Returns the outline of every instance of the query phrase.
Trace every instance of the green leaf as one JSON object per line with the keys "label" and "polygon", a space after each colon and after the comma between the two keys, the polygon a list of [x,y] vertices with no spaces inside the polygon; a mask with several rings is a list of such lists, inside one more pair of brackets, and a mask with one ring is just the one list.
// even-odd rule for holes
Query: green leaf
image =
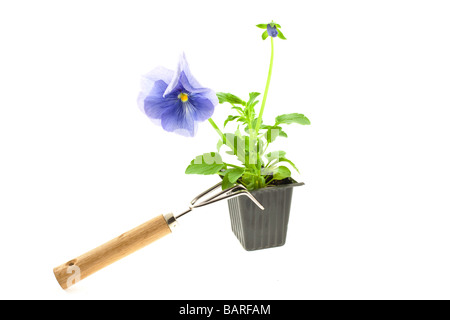
{"label": "green leaf", "polygon": [[249,95],[250,98],[247,103],[247,106],[251,106],[253,107],[258,102],[254,102],[255,100],[260,94],[259,92],[253,92],[249,93]]}
{"label": "green leaf", "polygon": [[245,109],[245,114],[244,112],[245,119],[244,123],[250,123],[248,122],[255,118],[256,114],[253,108],[251,107],[249,107]]}
{"label": "green leaf", "polygon": [[[222,142],[231,149],[225,153],[236,156],[238,160],[244,164],[249,164],[250,158],[251,160],[251,155],[255,154],[253,150],[255,147],[254,145],[250,146],[250,137],[245,135],[241,135],[237,129],[236,134],[228,133],[224,133],[225,140]],[[253,152],[249,152],[251,147]],[[251,142],[256,142],[255,140]]]}
{"label": "green leaf", "polygon": [[283,33],[282,34],[281,30],[278,29],[278,28],[277,26],[278,35],[277,34],[278,38],[279,38],[283,40],[287,40]]}
{"label": "green leaf", "polygon": [[236,144],[236,134],[230,133],[224,133],[223,138],[223,143],[232,149],[233,149],[235,144]]}
{"label": "green leaf", "polygon": [[303,125],[310,125],[310,122],[308,118],[302,114],[296,113],[290,113],[292,114],[287,114],[281,115],[276,117],[276,124],[274,125],[283,124],[290,124],[295,123]]}
{"label": "green leaf", "polygon": [[238,104],[245,105],[245,102],[238,97],[232,94],[228,93],[218,92],[216,94],[219,100],[219,103],[230,102],[228,103],[234,104]]}
{"label": "green leaf", "polygon": [[221,139],[219,139],[219,140],[216,147],[218,152],[220,152],[220,150],[223,144],[223,140]]}
{"label": "green leaf", "polygon": [[265,178],[262,176],[257,176],[246,173],[244,173],[241,180],[242,184],[250,191],[255,189],[264,187],[266,185],[265,182]]}
{"label": "green leaf", "polygon": [[244,112],[244,111],[241,107],[237,107],[235,106],[230,109],[235,109],[236,110],[241,114],[245,113]]}
{"label": "green leaf", "polygon": [[227,175],[226,174],[223,178],[222,183],[222,190],[225,190],[233,186],[235,184],[230,182]]}
{"label": "green leaf", "polygon": [[254,181],[255,176],[248,174],[245,173],[242,177],[241,182],[242,180],[242,184],[249,190],[251,190],[253,189]]}
{"label": "green leaf", "polygon": [[282,129],[280,126],[268,126],[267,131],[264,135],[268,143],[272,143],[278,136],[287,137],[287,135]]}
{"label": "green leaf", "polygon": [[276,161],[274,163],[270,165],[270,167],[277,164],[278,163],[282,162],[286,162],[290,164],[298,173],[300,173],[298,169],[293,162],[285,157],[286,153],[287,152],[281,151],[276,151],[266,154],[265,156],[269,161],[270,162],[274,160]]}
{"label": "green leaf", "polygon": [[284,157],[280,157],[278,160],[278,162],[286,162],[290,164],[298,173],[300,173],[296,166],[295,165],[292,161]]}
{"label": "green leaf", "polygon": [[256,25],[257,27],[263,29],[267,29],[267,24],[260,24]]}
{"label": "green leaf", "polygon": [[[256,118],[252,120],[251,123],[252,128],[256,128],[256,123],[257,125],[258,118]],[[262,128],[263,126],[263,121],[261,118],[261,124],[260,129],[264,129]],[[246,132],[248,133],[247,130]]]}
{"label": "green leaf", "polygon": [[[251,122],[253,130],[255,130],[258,118],[254,118]],[[262,123],[261,122],[260,129],[261,130],[267,129],[272,127],[273,126],[266,125]],[[249,126],[246,126],[244,129],[247,134],[251,133],[249,131]]]}
{"label": "green leaf", "polygon": [[245,168],[233,168],[235,169],[228,170],[225,176],[227,176],[229,181],[232,183],[236,183],[236,182],[243,174],[245,170]]}
{"label": "green leaf", "polygon": [[254,106],[260,101],[255,101],[255,99],[261,94],[257,92],[252,92],[250,93],[249,94],[249,99],[246,104],[246,107],[244,111],[244,116],[247,118],[246,121],[242,121],[248,124],[248,122],[252,121],[252,119],[254,119],[256,115],[254,108]]}
{"label": "green leaf", "polygon": [[245,161],[245,150],[243,150],[243,137],[238,136],[238,130],[236,130],[236,134],[230,133],[224,133],[225,141],[223,141],[224,144],[230,148],[230,150],[226,151],[226,153],[231,155],[235,155],[237,156],[239,161]]}
{"label": "green leaf", "polygon": [[262,35],[262,39],[265,40],[268,36],[268,31],[266,31],[268,30],[264,31]]}
{"label": "green leaf", "polygon": [[221,156],[218,153],[213,152],[209,153],[206,153],[195,158],[186,169],[185,174],[193,174],[210,175],[217,174],[224,166]]}
{"label": "green leaf", "polygon": [[267,131],[264,136],[266,139],[268,143],[272,143],[279,135],[279,133],[281,129],[281,127],[269,127]]}
{"label": "green leaf", "polygon": [[273,178],[275,180],[282,180],[286,178],[291,176],[291,172],[287,167],[283,166],[278,166],[280,167],[275,168]]}
{"label": "green leaf", "polygon": [[285,157],[286,153],[287,152],[281,151],[275,151],[273,152],[267,153],[265,156],[268,160],[269,161],[280,159],[280,158]]}
{"label": "green leaf", "polygon": [[231,168],[233,169],[223,170],[219,173],[222,177],[223,175],[222,186],[222,190],[227,189],[233,186],[240,177],[241,177],[245,170],[245,168]]}
{"label": "green leaf", "polygon": [[223,126],[225,127],[226,126],[228,122],[232,121],[240,117],[241,116],[235,116],[229,115],[225,121]]}

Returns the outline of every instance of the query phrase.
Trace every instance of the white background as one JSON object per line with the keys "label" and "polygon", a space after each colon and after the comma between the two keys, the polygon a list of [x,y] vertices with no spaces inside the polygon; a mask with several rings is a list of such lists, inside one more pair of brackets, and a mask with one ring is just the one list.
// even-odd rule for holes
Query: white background
{"label": "white background", "polygon": [[[449,165],[450,3],[446,1],[1,1],[0,14],[0,299],[417,299],[450,299]],[[275,40],[275,63],[264,119],[269,122],[278,114],[298,112],[309,116],[312,126],[287,126],[288,140],[278,141],[273,150],[284,149],[302,172],[294,177],[307,185],[295,189],[287,242],[283,247],[252,252],[244,251],[231,231],[227,205],[222,203],[196,210],[181,220],[179,231],[89,277],[67,291],[60,289],[51,269],[161,213],[183,211],[194,196],[217,181],[215,176],[185,176],[184,169],[196,155],[214,150],[218,138],[208,123],[202,124],[195,139],[173,135],[152,124],[136,106],[140,76],[159,65],[174,69],[181,51],[185,52],[194,75],[204,86],[246,97],[249,91],[264,91],[270,53],[270,41],[262,41],[255,25],[273,20],[281,25],[287,41]],[[213,118],[221,124],[229,112],[228,106],[219,104]]]}

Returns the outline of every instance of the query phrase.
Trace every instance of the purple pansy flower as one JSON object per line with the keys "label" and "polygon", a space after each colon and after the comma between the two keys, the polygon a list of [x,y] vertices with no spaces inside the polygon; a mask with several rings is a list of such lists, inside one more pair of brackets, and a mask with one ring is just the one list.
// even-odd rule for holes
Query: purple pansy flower
{"label": "purple pansy flower", "polygon": [[176,72],[162,67],[159,67],[144,75],[141,84],[141,91],[138,98],[138,104],[141,110],[150,118],[157,121],[161,125],[164,130],[187,136],[193,137],[197,131],[198,123],[206,120],[210,118],[214,112],[215,107],[219,101],[214,91],[208,88],[203,87],[192,75],[185,57],[184,52],[180,58]]}
{"label": "purple pansy flower", "polygon": [[277,29],[275,25],[272,26],[271,24],[267,24],[267,27],[268,35],[272,37],[277,37],[278,33]]}

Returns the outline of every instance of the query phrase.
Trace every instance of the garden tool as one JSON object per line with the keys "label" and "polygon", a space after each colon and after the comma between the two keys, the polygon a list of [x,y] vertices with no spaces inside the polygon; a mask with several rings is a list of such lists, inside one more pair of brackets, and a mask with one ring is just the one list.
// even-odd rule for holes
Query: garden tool
{"label": "garden tool", "polygon": [[176,228],[178,219],[196,208],[202,207],[223,200],[241,196],[246,196],[262,210],[265,209],[243,185],[236,185],[220,192],[214,193],[215,190],[221,188],[221,183],[219,183],[198,195],[192,200],[188,209],[176,215],[170,213],[158,216],[87,252],[53,269],[56,279],[62,288],[66,289],[83,279],[109,265],[169,234]]}

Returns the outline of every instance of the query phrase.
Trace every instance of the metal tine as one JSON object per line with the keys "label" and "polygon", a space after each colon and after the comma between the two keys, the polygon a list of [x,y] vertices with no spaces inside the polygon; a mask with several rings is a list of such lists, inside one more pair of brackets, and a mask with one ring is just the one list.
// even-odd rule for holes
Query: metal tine
{"label": "metal tine", "polygon": [[[264,208],[259,202],[247,189],[244,189],[240,188],[241,190],[231,193],[218,195],[197,205],[193,207],[196,208],[211,204],[225,199],[228,199],[244,195],[248,197],[262,210],[264,210]],[[228,188],[227,190],[224,191],[228,191]]]}
{"label": "metal tine", "polygon": [[234,194],[231,194],[230,198],[232,197],[236,197],[240,195],[239,193],[243,193],[244,194],[249,198],[251,199],[254,204],[258,206],[261,210],[265,210],[264,206],[245,188],[245,190],[239,191]]}
{"label": "metal tine", "polygon": [[221,186],[222,183],[220,182],[200,194],[194,198],[191,202],[191,206],[186,210],[182,212],[175,217],[177,219],[192,211],[195,208],[201,207],[221,200],[232,198],[242,195],[249,197],[262,211],[264,208],[254,196],[242,185],[235,185],[225,190],[223,190],[219,193],[208,198],[197,204],[198,201],[205,196]]}
{"label": "metal tine", "polygon": [[[224,190],[223,190],[216,194],[202,201],[202,203],[208,202],[214,199],[215,198],[220,197],[220,196],[229,192],[232,192],[239,189],[244,189],[246,190],[244,186],[240,185],[236,185]],[[212,188],[208,189],[210,191],[208,192],[204,192],[202,195],[202,197],[206,196],[207,194],[211,192],[215,189],[219,187],[217,185]],[[198,196],[196,199],[197,200],[193,203],[191,202],[192,207],[197,207],[200,205],[196,205],[197,201],[198,201],[202,198]]]}
{"label": "metal tine", "polygon": [[206,195],[219,187],[220,187],[221,183],[219,183],[204,192],[199,195],[191,201],[191,207],[196,208],[219,201],[226,199],[233,198],[242,195],[249,197],[262,211],[264,208],[254,196],[242,185],[237,185],[233,186],[214,195],[208,198],[197,204],[200,199]]}
{"label": "metal tine", "polygon": [[221,186],[222,183],[220,182],[218,183],[212,187],[201,193],[197,196],[191,201],[191,205],[193,205],[201,198],[207,194],[211,192]]}

